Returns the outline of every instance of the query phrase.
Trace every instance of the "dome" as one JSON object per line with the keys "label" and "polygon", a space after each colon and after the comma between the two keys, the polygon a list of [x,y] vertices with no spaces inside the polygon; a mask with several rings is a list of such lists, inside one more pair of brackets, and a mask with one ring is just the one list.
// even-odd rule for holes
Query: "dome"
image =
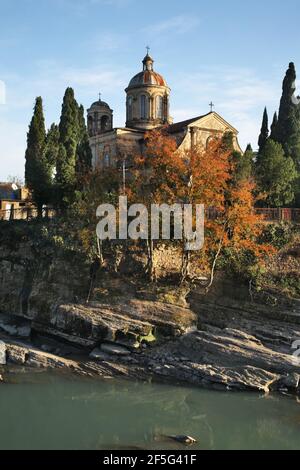
{"label": "dome", "polygon": [[158,73],[154,71],[153,66],[154,61],[148,53],[143,60],[143,71],[134,76],[131,80],[128,87],[129,88],[152,85],[153,86],[159,86],[168,87],[166,80]]}
{"label": "dome", "polygon": [[100,107],[104,107],[108,109],[110,109],[110,107],[106,102],[99,100],[95,102],[91,105],[91,108]]}
{"label": "dome", "polygon": [[144,85],[154,85],[167,87],[168,86],[164,78],[159,74],[153,71],[149,70],[143,70],[145,71],[139,73],[132,78],[129,84],[129,88]]}

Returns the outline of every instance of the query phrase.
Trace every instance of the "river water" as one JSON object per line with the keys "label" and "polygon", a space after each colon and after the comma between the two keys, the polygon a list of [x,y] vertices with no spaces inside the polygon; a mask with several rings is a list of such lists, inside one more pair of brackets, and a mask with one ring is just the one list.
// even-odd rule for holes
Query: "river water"
{"label": "river water", "polygon": [[47,372],[38,372],[30,373],[19,370],[5,375],[9,382],[0,384],[0,449],[146,449],[150,450],[185,449],[180,445],[168,439],[169,435],[187,434],[197,438],[198,444],[192,449],[300,449],[300,405],[295,398],[276,395],[267,396],[245,393],[226,393],[186,387],[122,381],[87,379]]}

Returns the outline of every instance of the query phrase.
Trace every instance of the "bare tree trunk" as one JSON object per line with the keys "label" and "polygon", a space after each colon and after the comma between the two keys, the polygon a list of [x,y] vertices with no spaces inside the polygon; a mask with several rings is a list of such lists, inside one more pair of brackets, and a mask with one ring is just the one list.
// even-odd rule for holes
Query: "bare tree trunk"
{"label": "bare tree trunk", "polygon": [[223,231],[222,236],[219,242],[218,249],[214,258],[214,260],[212,266],[210,277],[210,281],[206,288],[207,292],[213,284],[214,280],[214,278],[215,270],[217,262],[222,250],[224,241],[224,237],[226,232],[226,224],[225,222]]}
{"label": "bare tree trunk", "polygon": [[99,259],[101,263],[102,265],[104,261],[103,257],[102,244],[102,240],[100,240],[97,236],[97,248]]}
{"label": "bare tree trunk", "polygon": [[187,280],[190,275],[190,262],[191,260],[190,251],[185,250],[186,240],[184,240],[183,245],[182,262],[181,273],[181,277],[180,284],[182,284]]}
{"label": "bare tree trunk", "polygon": [[122,245],[116,244],[118,245],[114,245],[114,250],[113,248],[114,255],[114,259],[113,268],[115,273],[117,273],[123,257],[123,249]]}
{"label": "bare tree trunk", "polygon": [[154,282],[156,279],[154,264],[153,259],[154,248],[154,244],[152,239],[148,239],[147,242],[147,258],[146,273],[149,277],[149,281]]}

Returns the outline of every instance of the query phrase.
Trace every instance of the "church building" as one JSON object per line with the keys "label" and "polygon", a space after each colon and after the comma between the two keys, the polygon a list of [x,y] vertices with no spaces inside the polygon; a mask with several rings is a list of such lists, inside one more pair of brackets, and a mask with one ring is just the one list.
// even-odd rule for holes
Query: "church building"
{"label": "church building", "polygon": [[194,145],[199,145],[205,148],[210,140],[215,136],[221,136],[226,132],[232,132],[234,139],[234,146],[236,150],[241,151],[238,141],[238,131],[217,113],[212,111],[206,114],[180,122],[174,124],[170,114],[170,89],[165,79],[154,70],[154,61],[148,52],[143,61],[143,69],[131,79],[126,90],[126,127],[118,128],[113,128],[113,111],[108,104],[100,99],[91,105],[87,113],[89,138],[93,156],[93,167],[99,170],[112,167],[120,167],[125,161],[129,163],[132,155],[143,152],[144,138],[146,132],[166,125],[170,135],[176,139],[179,152],[190,148]]}

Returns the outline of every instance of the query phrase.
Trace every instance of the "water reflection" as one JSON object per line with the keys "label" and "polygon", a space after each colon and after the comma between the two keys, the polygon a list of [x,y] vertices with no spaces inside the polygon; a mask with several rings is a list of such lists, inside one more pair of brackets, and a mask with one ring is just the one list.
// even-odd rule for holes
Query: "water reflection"
{"label": "water reflection", "polygon": [[18,374],[10,373],[10,383],[0,385],[0,449],[160,449],[183,449],[182,445],[171,440],[167,436],[181,434],[191,435],[199,441],[192,449],[300,449],[300,409],[296,399],[280,397],[276,395],[265,397],[254,394],[223,393],[204,390],[164,385],[82,379],[50,373]]}

